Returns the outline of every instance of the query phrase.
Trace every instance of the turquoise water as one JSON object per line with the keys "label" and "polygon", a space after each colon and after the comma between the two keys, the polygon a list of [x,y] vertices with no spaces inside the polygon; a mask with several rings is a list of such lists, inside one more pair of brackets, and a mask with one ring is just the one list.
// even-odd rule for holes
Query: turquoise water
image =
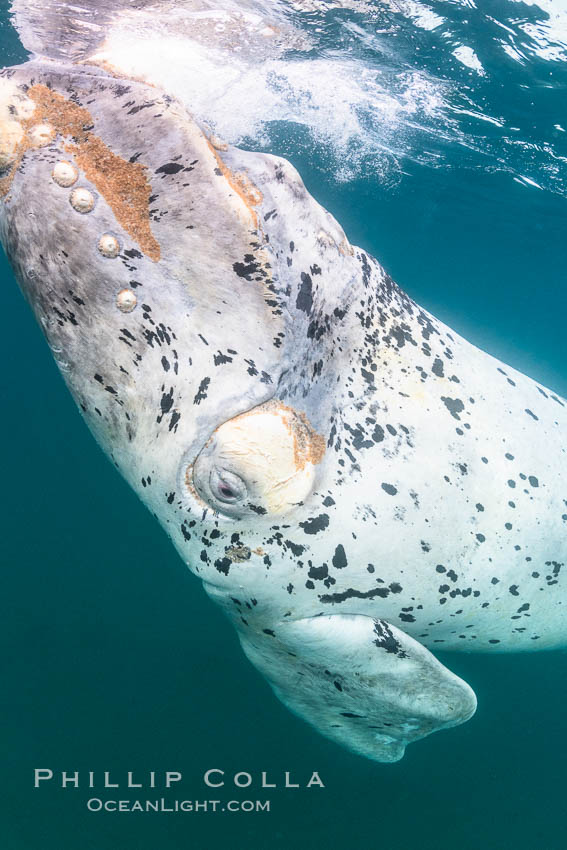
{"label": "turquoise water", "polygon": [[[353,755],[323,739],[284,709],[243,657],[233,631],[174,552],[159,527],[99,451],[76,410],[7,265],[2,258],[3,332],[1,336],[3,481],[2,746],[0,847],[10,850],[169,850],[173,848],[357,848],[369,844],[388,850],[557,850],[564,847],[566,653],[444,656],[442,660],[476,689],[479,711],[469,723],[411,746],[401,763],[380,766]],[[413,298],[477,344],[567,396],[567,270],[565,148],[564,133],[567,68],[561,54],[551,59],[517,24],[548,21],[538,6],[503,2],[483,4],[483,14],[468,4],[428,4],[446,21],[431,31],[393,13],[377,43],[366,39],[385,23],[344,9],[323,15],[313,58],[338,45],[384,77],[401,98],[396,68],[416,69],[445,85],[445,107],[390,123],[387,139],[363,103],[358,134],[341,139],[331,126],[326,138],[315,123],[291,124],[280,116],[266,127],[239,128],[242,143],[284,153],[295,163],[313,194],[341,221],[351,241],[374,253]],[[33,768],[113,773],[177,770],[185,775],[182,788],[153,795],[185,799],[271,799],[270,813],[105,814],[86,811],[87,788],[33,787]],[[318,770],[326,788],[206,791],[201,775],[210,767],[281,778],[286,770],[299,783]],[[438,51],[443,31],[456,43],[472,42],[485,71],[483,76]],[[0,34],[1,65],[25,58],[3,10]],[[489,15],[515,31],[522,63],[498,48]],[[458,113],[465,92],[471,104],[503,122],[503,127]],[[301,26],[313,28],[314,12],[298,18]],[[123,790],[98,796],[124,799],[133,795]]]}

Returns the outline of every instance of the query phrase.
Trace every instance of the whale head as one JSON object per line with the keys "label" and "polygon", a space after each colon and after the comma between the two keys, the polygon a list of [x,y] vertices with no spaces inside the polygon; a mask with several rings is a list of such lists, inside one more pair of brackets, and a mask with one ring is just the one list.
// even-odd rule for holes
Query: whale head
{"label": "whale head", "polygon": [[351,355],[348,339],[351,306],[358,292],[361,264],[335,220],[311,198],[294,168],[279,158],[233,150],[206,132],[174,100],[143,84],[115,80],[95,68],[62,68],[37,61],[5,72],[0,79],[3,109],[0,134],[2,210],[0,230],[6,251],[67,383],[96,439],[166,529],[190,566],[213,584],[254,549],[263,568],[271,558],[265,548],[244,544],[244,538],[265,539],[273,523],[308,523],[336,471],[327,448],[337,407],[336,392]]}

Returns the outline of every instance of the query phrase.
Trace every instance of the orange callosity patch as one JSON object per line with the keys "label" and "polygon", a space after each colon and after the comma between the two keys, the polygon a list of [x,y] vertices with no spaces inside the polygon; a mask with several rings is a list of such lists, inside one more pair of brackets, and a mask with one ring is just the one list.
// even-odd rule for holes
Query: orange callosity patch
{"label": "orange callosity patch", "polygon": [[22,120],[22,126],[26,132],[18,147],[16,160],[9,174],[0,181],[0,194],[6,196],[16,171],[26,151],[34,146],[29,132],[38,122],[50,124],[58,135],[68,138],[64,149],[71,155],[88,180],[111,207],[117,221],[151,260],[160,260],[160,246],[150,230],[149,201],[152,191],[145,166],[139,163],[132,163],[113,153],[103,140],[93,132],[93,120],[89,111],[39,83],[30,88],[25,94],[37,105],[32,117]]}

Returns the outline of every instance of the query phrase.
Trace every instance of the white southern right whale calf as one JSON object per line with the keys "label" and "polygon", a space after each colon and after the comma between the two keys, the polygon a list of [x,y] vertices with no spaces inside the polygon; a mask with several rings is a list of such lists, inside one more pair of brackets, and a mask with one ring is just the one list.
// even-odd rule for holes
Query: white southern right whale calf
{"label": "white southern right whale calf", "polygon": [[[97,441],[167,532],[182,558],[234,624],[245,652],[284,703],[324,735],[373,760],[388,762],[400,759],[408,742],[469,719],[477,707],[474,692],[432,655],[435,649],[472,652],[529,650],[563,646],[567,641],[565,565],[567,558],[567,401],[473,346],[412,301],[365,251],[351,246],[339,225],[307,192],[297,171],[283,158],[238,150],[209,135],[173,94],[158,87],[143,42],[122,54],[111,29],[147,13],[145,3],[71,6],[18,0],[13,4],[23,44],[36,53],[28,63],[0,72],[0,236],[20,285],[35,313],[65,379]],[[165,6],[198,24],[208,39],[206,3],[170,3]],[[259,23],[225,3],[225,30],[262,32]]]}

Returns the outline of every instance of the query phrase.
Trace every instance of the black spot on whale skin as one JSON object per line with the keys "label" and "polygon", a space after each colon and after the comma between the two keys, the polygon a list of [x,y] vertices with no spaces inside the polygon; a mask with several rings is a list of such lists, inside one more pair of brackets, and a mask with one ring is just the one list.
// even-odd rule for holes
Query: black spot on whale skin
{"label": "black spot on whale skin", "polygon": [[376,424],[372,433],[372,438],[375,443],[378,443],[384,440],[385,434],[384,429],[380,425]]}
{"label": "black spot on whale skin", "polygon": [[337,569],[341,569],[345,568],[348,564],[344,548],[342,544],[338,544],[336,547],[335,552],[333,556],[332,561],[333,566]]}
{"label": "black spot on whale skin", "polygon": [[253,254],[246,254],[244,258],[244,262],[235,262],[233,265],[233,269],[238,276],[251,282],[253,276],[259,274],[263,276],[265,275],[261,266]]}
{"label": "black spot on whale skin", "polygon": [[207,390],[210,383],[210,377],[206,377],[201,380],[200,385],[196,394],[193,400],[193,405],[199,405],[207,396]]}
{"label": "black spot on whale skin", "polygon": [[448,397],[441,397],[441,399],[450,413],[453,418],[460,420],[459,414],[464,410],[464,404],[461,399],[455,398],[455,399]]}
{"label": "black spot on whale skin", "polygon": [[443,363],[441,359],[436,357],[432,366],[431,371],[438,377],[444,377]]}
{"label": "black spot on whale skin", "polygon": [[330,507],[336,504],[334,500],[331,496],[326,496],[322,503],[325,507]]}
{"label": "black spot on whale skin", "polygon": [[386,338],[386,342],[393,337],[396,343],[395,347],[399,349],[403,347],[407,341],[412,341],[411,334],[407,331],[400,327],[396,325],[391,328],[390,332],[389,337]]}
{"label": "black spot on whale skin", "polygon": [[519,595],[518,590],[518,585],[512,585],[509,587],[509,591],[512,595],[517,596]]}
{"label": "black spot on whale skin", "polygon": [[539,482],[536,476],[530,475],[528,479],[531,486],[535,488],[539,487]]}
{"label": "black spot on whale skin", "polygon": [[163,165],[156,169],[155,174],[161,174],[168,175],[175,174],[184,169],[183,164],[170,162]]}
{"label": "black spot on whale skin", "polygon": [[302,272],[301,275],[301,283],[296,302],[297,309],[302,311],[308,315],[311,311],[313,305],[312,288],[312,280],[309,274]]}
{"label": "black spot on whale skin", "polygon": [[308,573],[309,577],[316,580],[322,580],[328,576],[328,568],[326,564],[319,567],[311,566]]}
{"label": "black spot on whale skin", "polygon": [[525,412],[532,418],[536,421],[539,421],[539,417],[535,414],[529,409],[525,409]]}
{"label": "black spot on whale skin", "polygon": [[213,361],[215,366],[224,365],[224,364],[233,362],[233,358],[227,355],[225,355],[219,350],[217,354],[213,355]]}
{"label": "black spot on whale skin", "polygon": [[[118,98],[123,96],[131,91],[131,87],[123,85],[117,85],[111,89],[114,97]],[[137,154],[138,158],[141,154]]]}
{"label": "black spot on whale skin", "polygon": [[385,598],[390,594],[390,589],[386,587],[377,587],[367,591],[361,591],[351,588],[347,589],[346,591],[329,594],[324,594],[319,597],[322,603],[340,603],[348,599],[354,598],[365,599],[371,599],[375,597]]}
{"label": "black spot on whale skin", "polygon": [[354,449],[358,451],[364,448],[372,448],[374,444],[371,440],[364,440],[365,434],[360,425],[358,425],[354,429],[346,423],[343,424],[345,428],[352,436],[352,445]]}
{"label": "black spot on whale skin", "polygon": [[388,483],[382,483],[381,486],[384,491],[389,495],[393,496],[397,494],[397,492],[398,492],[396,487]]}
{"label": "black spot on whale skin", "polygon": [[232,563],[228,557],[222,557],[224,558],[215,560],[214,565],[217,570],[225,575],[228,575]]}
{"label": "black spot on whale skin", "polygon": [[299,544],[297,544],[290,540],[285,540],[285,545],[290,549],[294,556],[298,557],[305,551],[305,547]]}
{"label": "black spot on whale skin", "polygon": [[319,516],[310,518],[304,522],[300,522],[299,525],[304,529],[304,533],[314,535],[327,528],[329,524],[329,516],[326,514],[320,514]]}
{"label": "black spot on whale skin", "polygon": [[162,414],[165,414],[169,412],[173,404],[173,387],[171,387],[168,393],[163,393],[160,403]]}
{"label": "black spot on whale skin", "polygon": [[371,268],[366,255],[362,251],[359,258],[362,268],[362,272],[363,280],[365,287],[368,287],[370,281],[371,275]]}
{"label": "black spot on whale skin", "polygon": [[388,623],[382,620],[374,620],[374,633],[377,637],[373,640],[375,645],[389,653],[394,654],[401,658],[407,657],[407,654],[403,651],[400,643],[394,636],[392,631]]}
{"label": "black spot on whale skin", "polygon": [[415,622],[415,618],[413,615],[406,613],[400,613],[399,615],[399,619],[405,622]]}
{"label": "black spot on whale skin", "polygon": [[[155,105],[155,101],[150,101],[134,106],[128,110],[127,115],[133,115],[138,113],[144,109],[149,108]],[[123,108],[129,106],[133,101],[129,101],[128,103],[124,104]]]}
{"label": "black spot on whale skin", "polygon": [[324,324],[320,324],[316,321],[311,321],[308,327],[307,332],[307,337],[314,340],[319,341],[324,334],[327,333],[328,327]]}

